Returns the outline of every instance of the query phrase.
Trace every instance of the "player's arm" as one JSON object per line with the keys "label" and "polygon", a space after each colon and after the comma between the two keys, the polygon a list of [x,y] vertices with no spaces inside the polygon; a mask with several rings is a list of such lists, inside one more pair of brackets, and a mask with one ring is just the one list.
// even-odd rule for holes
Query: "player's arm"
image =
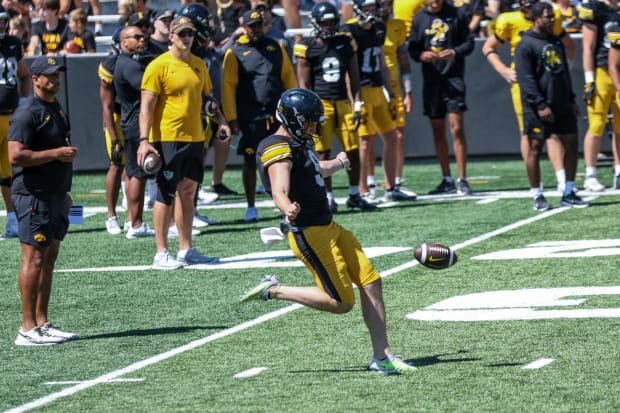
{"label": "player's arm", "polygon": [[236,105],[236,93],[238,82],[238,62],[231,49],[228,49],[225,54],[222,69],[221,97],[222,111],[231,128],[231,132],[234,134],[239,134],[239,129],[237,120]]}
{"label": "player's arm", "polygon": [[31,94],[31,85],[30,74],[28,69],[24,62],[23,58],[18,61],[17,72],[17,76],[19,83],[20,97],[25,98],[29,97]]}
{"label": "player's arm", "polygon": [[348,72],[349,80],[348,85],[350,94],[353,98],[355,102],[362,102],[361,95],[360,74],[358,61],[357,54],[353,53],[349,60],[348,65]]}
{"label": "player's arm", "polygon": [[159,155],[158,151],[144,138],[148,138],[152,127],[154,117],[154,113],[158,97],[156,93],[143,89],[141,93],[141,99],[139,117],[139,122],[140,140],[137,155],[137,159],[138,165],[143,166],[147,154],[153,152]]}
{"label": "player's arm", "polygon": [[500,74],[509,84],[515,83],[517,79],[515,71],[504,64],[499,55],[498,52],[503,43],[500,39],[493,35],[486,40],[483,46],[482,51],[488,61],[496,72]]}
{"label": "player's arm", "polygon": [[566,32],[564,30],[560,38],[563,45],[565,49],[566,55],[568,60],[572,62],[572,61],[575,57],[577,48],[576,44],[569,34]]}
{"label": "player's arm", "polygon": [[289,197],[290,183],[290,178],[292,166],[292,162],[288,159],[284,159],[273,163],[268,166],[267,170],[271,184],[272,196],[275,205],[282,213],[287,221],[293,221],[297,216],[301,208],[297,202],[292,202]]}
{"label": "player's arm", "polygon": [[[410,113],[413,107],[412,94],[412,71],[408,55],[406,49],[406,43],[397,49],[397,55],[399,70],[403,84],[404,91],[403,102],[405,109],[405,113]],[[398,87],[397,85],[393,85],[394,88]]]}
{"label": "player's arm", "polygon": [[27,56],[34,56],[38,49],[40,44],[40,40],[38,35],[34,34],[32,35],[31,35],[27,51],[25,54]]}
{"label": "player's arm", "polygon": [[[290,29],[297,29],[301,28],[300,2],[302,0],[281,0],[281,5],[285,12],[285,19]],[[297,40],[301,39],[301,35],[296,35],[295,38]]]}
{"label": "player's arm", "polygon": [[391,75],[388,67],[387,67],[385,55],[384,46],[381,46],[380,58],[381,70],[382,75],[383,85],[388,92],[390,96],[394,96],[394,90],[391,81]]}
{"label": "player's arm", "polygon": [[307,60],[298,56],[297,58],[296,65],[297,77],[300,88],[311,89],[311,68]]}
{"label": "player's arm", "polygon": [[617,91],[620,91],[620,48],[612,47],[609,49],[608,62],[608,68],[609,74]]}
{"label": "player's arm", "polygon": [[332,175],[336,172],[343,169],[350,169],[350,162],[346,153],[347,152],[340,152],[334,159],[328,160],[319,161],[320,172],[322,177],[327,177]]}
{"label": "player's arm", "polygon": [[594,82],[595,60],[595,48],[598,30],[596,25],[592,23],[588,23],[584,22],[582,26],[582,62],[584,73],[586,83],[590,82]]}
{"label": "player's arm", "polygon": [[532,106],[539,114],[544,121],[550,121],[540,114],[541,112],[548,108],[545,97],[539,87],[536,72],[536,63],[535,55],[525,43],[523,39],[516,49],[515,54],[515,68],[517,75],[518,82],[521,92],[523,101]]}
{"label": "player's arm", "polygon": [[116,129],[114,119],[114,108],[115,92],[113,86],[109,84],[102,80],[100,80],[100,98],[102,105],[102,115],[103,119],[104,127],[108,133],[111,141],[117,141],[118,137],[116,133]]}

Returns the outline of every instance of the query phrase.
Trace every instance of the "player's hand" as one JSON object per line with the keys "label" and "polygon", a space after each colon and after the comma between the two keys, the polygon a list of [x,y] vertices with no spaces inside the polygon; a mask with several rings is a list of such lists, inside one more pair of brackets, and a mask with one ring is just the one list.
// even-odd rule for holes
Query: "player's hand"
{"label": "player's hand", "polygon": [[421,53],[420,57],[420,61],[424,62],[425,63],[432,63],[439,59],[439,55],[437,53],[430,51],[425,51]]}
{"label": "player's hand", "polygon": [[456,55],[454,49],[444,49],[439,52],[438,57],[441,60],[448,60],[453,59]]}
{"label": "player's hand", "polygon": [[217,135],[218,138],[223,141],[229,140],[231,135],[231,129],[229,125],[227,124],[220,124],[218,128]]}
{"label": "player's hand", "polygon": [[503,78],[510,84],[516,83],[517,81],[516,71],[507,67],[502,73],[500,73]]}
{"label": "player's hand", "polygon": [[122,156],[124,148],[123,147],[118,140],[116,140],[111,142],[111,159],[112,163],[118,166],[122,165]]}
{"label": "player's hand", "polygon": [[411,113],[413,109],[413,102],[412,98],[411,93],[405,93],[403,97],[402,103],[403,103],[405,110],[406,113]]}
{"label": "player's hand", "polygon": [[554,116],[552,111],[550,107],[544,107],[546,108],[537,111],[539,117],[545,122],[554,122]]}
{"label": "player's hand", "polygon": [[55,157],[58,160],[62,162],[68,162],[68,163],[73,161],[76,155],[78,150],[77,147],[65,146],[60,147],[56,148],[56,152]]}
{"label": "player's hand", "polygon": [[149,152],[150,153],[155,153],[158,157],[162,157],[159,153],[147,140],[142,140],[144,141],[140,141],[139,146],[137,152],[137,162],[140,167],[143,167],[145,159]]}
{"label": "player's hand", "polygon": [[238,120],[235,119],[228,122],[228,125],[230,129],[231,134],[236,135],[240,133],[240,129],[239,127]]}
{"label": "player's hand", "polygon": [[338,164],[344,166],[344,169],[349,170],[351,169],[350,162],[349,158],[348,160],[348,156],[345,151],[341,152],[336,156],[336,160],[338,160]]}
{"label": "player's hand", "polygon": [[591,105],[594,97],[596,93],[596,87],[594,83],[595,82],[587,82],[584,84],[584,88],[583,99],[587,105]]}
{"label": "player's hand", "polygon": [[287,222],[291,222],[291,221],[295,220],[301,209],[300,205],[296,202],[292,202],[286,210],[282,211],[284,215]]}
{"label": "player's hand", "polygon": [[352,113],[351,121],[355,131],[357,131],[362,122],[362,113],[364,102],[362,101],[355,101],[354,104],[353,115]]}

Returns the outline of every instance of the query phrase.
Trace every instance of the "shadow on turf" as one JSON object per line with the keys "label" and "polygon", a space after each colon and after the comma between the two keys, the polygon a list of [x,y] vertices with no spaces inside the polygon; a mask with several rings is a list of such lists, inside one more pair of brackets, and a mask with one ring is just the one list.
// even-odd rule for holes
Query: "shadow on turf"
{"label": "shadow on turf", "polygon": [[129,330],[120,332],[100,334],[88,336],[80,336],[75,340],[87,340],[102,339],[126,337],[152,336],[156,335],[173,334],[179,334],[191,332],[198,330],[217,330],[219,331],[227,328],[230,326],[183,326],[179,327],[165,327],[149,329]]}

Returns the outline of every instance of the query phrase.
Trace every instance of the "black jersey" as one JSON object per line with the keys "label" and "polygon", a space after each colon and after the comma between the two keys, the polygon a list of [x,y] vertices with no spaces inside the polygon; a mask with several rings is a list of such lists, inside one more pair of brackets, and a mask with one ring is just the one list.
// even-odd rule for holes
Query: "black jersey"
{"label": "black jersey", "polygon": [[[100,79],[107,84],[113,86],[113,75],[116,62],[118,58],[118,54],[110,53],[105,59],[100,62],[98,69],[98,75]],[[117,97],[115,95],[114,110],[115,113],[120,114],[121,111],[120,104]]]}
{"label": "black jersey", "polygon": [[[62,35],[67,25],[67,21],[64,19],[59,19],[56,28],[51,30],[47,30],[45,21],[40,21],[32,25],[32,36],[36,36],[39,37],[41,50],[41,54],[56,53],[63,49]],[[36,52],[35,50],[30,52]]]}
{"label": "black jersey", "polygon": [[535,112],[549,106],[556,117],[571,112],[575,97],[572,88],[572,84],[564,48],[559,38],[552,35],[544,36],[530,29],[523,34],[515,52],[515,66],[524,110],[531,110]]}
{"label": "black jersey", "polygon": [[[35,95],[30,97],[21,105],[17,109],[11,118],[9,125],[8,140],[21,142],[33,151],[41,151],[66,146],[71,146],[69,120],[57,100],[50,102],[43,101]],[[13,166],[12,183],[12,193],[17,194],[43,197],[53,194],[66,193],[70,191],[72,178],[72,163],[55,160],[38,166],[27,167]]]}
{"label": "black jersey", "polygon": [[465,18],[468,23],[470,23],[474,15],[484,15],[485,0],[451,0],[450,3],[457,8],[460,14]]}
{"label": "black jersey", "polygon": [[23,54],[21,42],[17,37],[6,35],[0,42],[0,112],[11,112],[17,108],[19,101],[19,95],[17,74],[18,62],[23,58]]}
{"label": "black jersey", "polygon": [[384,44],[386,36],[386,28],[384,24],[380,22],[374,22],[369,30],[363,29],[358,22],[346,24],[354,39],[357,45],[357,56],[360,75],[360,84],[363,86],[383,86],[383,79],[381,67],[381,49]]}
{"label": "black jersey", "polygon": [[154,56],[147,54],[132,53],[134,54],[121,53],[117,58],[113,74],[113,84],[117,99],[119,101],[121,109],[121,121],[120,123],[125,139],[139,139],[139,117],[141,97],[141,86],[143,74],[147,64],[152,60]]}
{"label": "black jersey", "polygon": [[472,53],[474,46],[474,39],[468,27],[468,23],[463,16],[459,14],[456,8],[445,2],[442,8],[438,13],[432,13],[426,8],[414,16],[410,32],[409,45],[409,51],[412,58],[416,61],[420,61],[420,55],[425,51],[433,51],[438,52],[445,49],[453,49],[456,55],[452,60],[438,60],[432,63],[422,63],[422,71],[425,78],[447,78],[464,76],[465,62],[464,57]]}
{"label": "black jersey", "polygon": [[324,41],[315,37],[309,38],[304,38],[294,46],[294,55],[299,58],[303,58],[307,60],[311,70],[311,89],[319,95],[322,99],[331,100],[339,100],[348,98],[346,79],[346,75],[349,69],[349,64],[350,60],[355,54],[355,42],[349,35],[343,34],[339,34],[332,38]]}
{"label": "black jersey", "polygon": [[577,7],[579,18],[583,23],[587,23],[594,24],[597,29],[597,35],[594,52],[595,60],[595,67],[608,68],[608,51],[610,44],[607,36],[610,26],[615,22],[620,22],[620,10],[614,10],[602,1],[594,0],[586,0]]}
{"label": "black jersey", "polygon": [[91,31],[87,30],[82,33],[78,35],[77,33],[71,31],[68,24],[61,36],[60,43],[64,45],[67,41],[73,41],[80,47],[82,52],[92,51],[96,51],[96,43],[94,35]]}
{"label": "black jersey", "polygon": [[319,161],[316,153],[313,148],[281,135],[270,135],[258,144],[257,153],[257,163],[261,177],[267,191],[271,196],[271,186],[267,169],[275,162],[286,160],[290,160],[292,164],[289,192],[289,197],[291,201],[299,203],[301,209],[295,220],[290,223],[292,230],[306,228],[310,226],[328,225],[332,220],[332,215],[329,208],[323,179],[320,172]]}

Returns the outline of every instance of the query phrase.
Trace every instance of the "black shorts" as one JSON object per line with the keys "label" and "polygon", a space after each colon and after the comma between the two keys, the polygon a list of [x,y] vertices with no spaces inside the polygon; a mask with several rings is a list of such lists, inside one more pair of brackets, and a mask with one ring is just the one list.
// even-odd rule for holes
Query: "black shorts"
{"label": "black shorts", "polygon": [[128,177],[133,177],[143,179],[150,177],[138,164],[137,157],[137,152],[139,145],[139,139],[125,139],[125,146],[124,148],[126,164],[125,165],[125,172]]}
{"label": "black shorts", "polygon": [[269,117],[271,118],[249,121],[243,121],[239,120],[239,126],[242,136],[237,148],[237,154],[254,158],[259,142],[263,139],[273,134],[279,128],[280,124],[274,117]]}
{"label": "black shorts", "polygon": [[202,182],[204,174],[203,161],[205,150],[203,141],[198,142],[155,142],[154,145],[162,157],[164,165],[157,174],[156,181],[160,190],[169,194],[175,194],[178,183],[184,178],[188,178],[200,184]]}
{"label": "black shorts", "polygon": [[432,119],[444,119],[447,113],[459,113],[467,111],[467,107],[465,101],[465,84],[462,78],[451,78],[449,79],[436,79],[424,81],[423,92],[423,99],[424,115]]}
{"label": "black shorts", "polygon": [[553,134],[562,135],[577,134],[578,130],[577,123],[577,118],[575,114],[572,110],[558,116],[555,121],[551,123],[542,121],[536,112],[528,108],[524,110],[523,114],[524,118],[524,130],[528,138],[542,140],[549,138]]}
{"label": "black shorts", "polygon": [[19,228],[19,240],[26,244],[41,247],[49,246],[53,240],[63,240],[67,232],[69,224],[68,215],[69,209],[68,198],[65,193],[49,195],[43,197],[37,197],[30,195],[24,195],[12,194],[12,200],[15,207]]}

